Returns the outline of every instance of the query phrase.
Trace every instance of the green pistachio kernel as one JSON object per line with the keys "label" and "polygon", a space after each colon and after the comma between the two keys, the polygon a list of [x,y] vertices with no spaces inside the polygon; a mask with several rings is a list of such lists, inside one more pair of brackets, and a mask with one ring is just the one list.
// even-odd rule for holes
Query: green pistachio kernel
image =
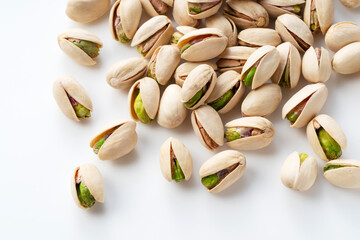
{"label": "green pistachio kernel", "polygon": [[252,67],[247,73],[244,79],[244,84],[247,86],[251,86],[252,84],[253,79],[256,71],[256,67]]}
{"label": "green pistachio kernel", "polygon": [[202,10],[200,8],[194,7],[190,7],[189,10],[189,12],[193,12],[199,14],[197,13],[201,13]]}
{"label": "green pistachio kernel", "polygon": [[288,88],[292,87],[290,85],[290,66],[288,63],[285,68],[285,70],[283,74],[279,83],[280,88],[281,87]]}
{"label": "green pistachio kernel", "polygon": [[179,40],[183,35],[183,34],[179,32],[175,32],[172,36],[171,38],[171,42],[175,44],[177,44]]}
{"label": "green pistachio kernel", "polygon": [[308,155],[304,153],[300,153],[302,154],[299,154],[300,162],[300,166],[308,157]]}
{"label": "green pistachio kernel", "polygon": [[191,44],[187,44],[182,47],[180,52],[181,54],[186,50],[191,47]]}
{"label": "green pistachio kernel", "polygon": [[174,166],[173,170],[172,179],[173,179],[177,182],[179,182],[185,179],[184,173],[183,172],[176,158],[171,159],[173,160]]}
{"label": "green pistachio kernel", "polygon": [[87,118],[91,116],[90,110],[84,107],[84,106],[79,103],[76,104],[78,105],[74,106],[74,108],[75,112],[78,118]]}
{"label": "green pistachio kernel", "polygon": [[294,12],[296,13],[300,13],[301,11],[301,6],[299,5],[295,5],[294,8]]}
{"label": "green pistachio kernel", "polygon": [[241,136],[239,132],[238,132],[236,128],[228,128],[225,132],[225,138],[227,142],[233,141],[241,138]]}
{"label": "green pistachio kernel", "polygon": [[140,45],[138,46],[137,47],[137,52],[138,52],[143,56],[147,55],[145,54],[147,53],[142,52],[142,49]]}
{"label": "green pistachio kernel", "polygon": [[336,159],[337,159],[342,155],[342,151],[340,145],[326,132],[324,128],[323,129],[322,127],[317,130],[317,135],[321,146],[327,158],[331,160]]}
{"label": "green pistachio kernel", "polygon": [[93,147],[93,150],[95,154],[99,154],[98,153],[101,147],[104,143],[106,139],[106,136],[105,136],[99,140]]}
{"label": "green pistachio kernel", "polygon": [[312,11],[311,14],[312,22],[313,22],[310,27],[311,27],[312,32],[313,31],[316,31],[319,27],[319,23],[317,15],[317,12],[316,11]]}
{"label": "green pistachio kernel", "polygon": [[148,115],[144,107],[143,102],[140,93],[140,91],[135,99],[134,104],[134,109],[136,114],[138,118],[141,122],[146,124],[151,122],[152,120]]}
{"label": "green pistachio kernel", "polygon": [[300,115],[295,112],[289,112],[286,116],[287,119],[292,123],[294,123],[298,118],[299,116]]}
{"label": "green pistachio kernel", "polygon": [[206,188],[211,189],[215,187],[219,182],[219,178],[217,174],[216,173],[211,175],[210,175],[206,177],[203,177],[201,180],[202,183]]}
{"label": "green pistachio kernel", "polygon": [[119,41],[123,43],[127,43],[131,40],[125,35],[127,34],[123,33],[122,34],[118,36]]}
{"label": "green pistachio kernel", "polygon": [[343,165],[329,165],[324,167],[324,172],[329,171],[327,170],[339,169],[337,168],[347,167]]}
{"label": "green pistachio kernel", "polygon": [[184,104],[187,108],[191,108],[192,107],[200,100],[204,93],[204,89],[203,88],[199,90],[188,102],[184,103]]}
{"label": "green pistachio kernel", "polygon": [[83,50],[86,54],[92,58],[94,58],[99,55],[99,46],[95,43],[89,41],[83,40],[78,41],[73,41],[72,43]]}
{"label": "green pistachio kernel", "polygon": [[212,107],[217,111],[223,108],[231,99],[234,95],[234,93],[232,89],[228,91],[222,96],[216,100],[208,104]]}
{"label": "green pistachio kernel", "polygon": [[76,184],[77,195],[80,202],[82,206],[87,207],[85,208],[89,208],[91,207],[95,204],[96,200],[95,199],[91,194],[88,188],[81,182],[79,183],[81,184]]}

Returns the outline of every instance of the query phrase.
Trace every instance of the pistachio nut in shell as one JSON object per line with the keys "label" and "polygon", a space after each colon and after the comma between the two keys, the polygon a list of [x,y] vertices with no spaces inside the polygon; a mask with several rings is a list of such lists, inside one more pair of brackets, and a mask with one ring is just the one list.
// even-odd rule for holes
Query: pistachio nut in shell
{"label": "pistachio nut in shell", "polygon": [[289,42],[285,42],[276,47],[280,55],[280,62],[278,67],[274,74],[271,78],[273,83],[275,83],[282,87],[287,88],[295,88],[297,85],[300,78],[301,72],[301,57],[299,52],[296,47]]}
{"label": "pistachio nut in shell", "polygon": [[97,154],[100,160],[114,160],[119,158],[127,154],[132,151],[135,147],[137,143],[136,122],[132,120],[120,120],[112,124],[111,124],[105,128],[90,141],[90,146],[93,150],[95,154]]}
{"label": "pistachio nut in shell", "polygon": [[191,120],[192,126],[196,135],[202,144],[208,149],[212,151],[223,145],[224,130],[222,121],[218,113],[211,106],[203,105],[197,109],[192,112],[191,116]]}
{"label": "pistachio nut in shell", "polygon": [[181,87],[182,87],[187,77],[192,70],[198,66],[204,64],[206,64],[213,68],[215,71],[218,70],[216,64],[212,62],[187,62],[180,64],[175,71],[174,76],[176,84],[177,84]]}
{"label": "pistachio nut in shell", "polygon": [[176,28],[176,32],[174,32],[171,38],[171,44],[178,46],[177,45],[177,44],[181,37],[185,35],[185,34],[198,29],[196,29],[196,28],[188,26],[177,26]]}
{"label": "pistachio nut in shell", "polygon": [[187,7],[188,15],[193,18],[196,19],[201,19],[209,17],[217,13],[221,6],[223,2],[223,0],[187,0]]}
{"label": "pistachio nut in shell", "polygon": [[187,115],[187,110],[181,100],[181,87],[175,84],[170,84],[165,90],[161,98],[158,112],[157,117],[157,123],[161,126],[167,128],[174,128],[182,124],[185,119]]}
{"label": "pistachio nut in shell", "polygon": [[200,22],[199,20],[193,18],[188,15],[187,6],[187,1],[185,0],[175,0],[174,2],[172,15],[176,23],[181,26],[188,26],[195,27],[199,26]]}
{"label": "pistachio nut in shell", "polygon": [[188,61],[205,61],[216,57],[222,53],[226,49],[228,39],[219,29],[213,28],[203,28],[198,30],[192,31],[184,35],[178,42],[178,46],[180,50],[181,58]]}
{"label": "pistachio nut in shell", "polygon": [[216,63],[219,72],[224,72],[229,70],[233,70],[239,72],[240,74],[247,60],[250,56],[256,50],[255,48],[240,46],[232,46],[234,47],[230,47],[226,48],[224,52],[217,57],[219,58]]}
{"label": "pistachio nut in shell", "polygon": [[281,15],[286,14],[292,14],[297,16],[300,17],[302,13],[302,11],[304,7],[305,0],[260,0],[259,2],[266,10],[272,18],[276,18]]}
{"label": "pistachio nut in shell", "polygon": [[239,42],[240,45],[250,47],[261,47],[266,45],[277,46],[281,43],[281,39],[279,35],[275,30],[266,28],[250,28],[240,31],[240,32],[238,36]]}
{"label": "pistachio nut in shell", "polygon": [[347,45],[354,42],[360,42],[360,26],[354,23],[350,22],[342,22],[335,24],[330,27],[325,36],[325,42],[327,46],[331,51],[336,52]]}
{"label": "pistachio nut in shell", "polygon": [[328,90],[326,86],[322,83],[318,83],[314,84],[310,84],[304,87],[300,90],[287,101],[283,107],[282,112],[282,118],[285,119],[285,118],[289,120],[291,124],[290,127],[300,128],[308,124],[313,117],[321,110],[326,101],[328,94]]}
{"label": "pistachio nut in shell", "polygon": [[239,179],[243,176],[246,168],[246,160],[245,156],[241,153],[237,151],[233,150],[227,150],[219,153],[215,155],[206,161],[201,167],[199,171],[199,175],[202,183],[207,189],[211,193],[217,193],[222,191],[229,187]]}
{"label": "pistachio nut in shell", "polygon": [[360,71],[360,42],[356,42],[348,45],[344,47],[337,52],[335,54],[332,59],[332,66],[334,71],[341,74],[352,74],[356,73]]}
{"label": "pistachio nut in shell", "polygon": [[215,14],[205,20],[205,24],[207,28],[216,28],[222,31],[224,34],[228,39],[228,47],[233,46],[235,46],[237,42],[237,35],[238,33],[237,28],[235,24],[232,19],[223,15],[219,14]]}
{"label": "pistachio nut in shell", "polygon": [[73,77],[68,75],[65,75],[60,77],[54,82],[53,87],[53,94],[56,101],[59,107],[65,116],[72,120],[76,121],[80,121],[80,119],[86,118],[90,117],[93,110],[92,102],[85,90]]}
{"label": "pistachio nut in shell", "polygon": [[160,15],[165,15],[168,9],[168,6],[164,1],[160,0],[140,0],[143,7],[145,11],[150,17],[154,17]]}
{"label": "pistachio nut in shell", "polygon": [[284,162],[281,169],[281,180],[284,186],[293,190],[300,191],[306,191],[312,187],[317,177],[318,165],[317,161],[315,158],[304,153],[298,154],[300,153],[296,152],[291,153]]}
{"label": "pistachio nut in shell", "polygon": [[235,71],[230,70],[223,73],[219,76],[216,82],[214,89],[206,101],[206,103],[215,109],[220,114],[224,114],[228,112],[234,108],[240,101],[245,91],[245,87],[240,79],[240,74]]}
{"label": "pistachio nut in shell", "polygon": [[87,66],[96,65],[96,61],[93,59],[99,55],[99,50],[102,46],[102,41],[96,36],[92,33],[82,29],[72,29],[58,36],[58,43],[61,49],[70,57],[79,63]]}
{"label": "pistachio nut in shell", "polygon": [[320,48],[316,48],[310,47],[305,53],[303,57],[302,66],[302,73],[305,79],[310,82],[313,83],[317,83],[319,82],[324,83],[330,79],[332,71],[331,58],[329,51],[322,47]]}
{"label": "pistachio nut in shell", "polygon": [[85,163],[75,168],[71,175],[71,181],[70,179],[71,186],[71,190],[73,198],[76,204],[81,208],[86,210],[90,208],[97,202],[104,203],[104,186],[102,177],[100,172],[96,166],[89,163]]}
{"label": "pistachio nut in shell", "polygon": [[105,14],[108,9],[110,5],[110,0],[68,0],[66,10],[66,15],[71,19],[77,22],[82,23],[86,23],[91,22],[99,18]]}
{"label": "pistachio nut in shell", "polygon": [[337,160],[333,160],[326,163],[324,167],[324,176],[329,182],[338,187],[345,188],[360,188],[360,160],[344,159],[339,159]]}
{"label": "pistachio nut in shell", "polygon": [[112,87],[118,89],[124,89],[130,87],[134,82],[134,81],[138,80],[143,77],[143,76],[146,71],[147,65],[147,61],[140,57],[135,57],[129,59],[123,60],[114,64],[107,73],[106,78],[107,83]]}
{"label": "pistachio nut in shell", "polygon": [[231,121],[225,124],[226,129],[225,134],[226,143],[229,147],[240,150],[255,150],[263,148],[267,146],[271,143],[273,139],[275,134],[275,130],[273,125],[270,121],[265,118],[261,117],[243,117]]}
{"label": "pistachio nut in shell", "polygon": [[163,15],[159,15],[161,16],[156,16],[150,19],[140,26],[133,38],[131,45],[131,47],[137,46],[137,49],[140,54],[146,58],[150,58],[155,50],[160,46],[167,44],[170,40],[174,30],[174,26],[169,18]]}
{"label": "pistachio nut in shell", "polygon": [[242,70],[241,75],[241,79],[246,86],[250,86],[253,90],[263,85],[267,80],[269,80],[276,70],[280,62],[280,56],[278,50],[273,46],[263,46],[252,53],[246,62]]}
{"label": "pistachio nut in shell", "polygon": [[310,29],[311,31],[315,33],[319,31],[320,31],[325,35],[327,31],[330,27],[332,24],[334,16],[334,1],[332,0],[306,0],[306,3],[304,11],[304,21]]}
{"label": "pistachio nut in shell", "polygon": [[184,180],[188,181],[191,176],[193,168],[193,163],[191,155],[189,151],[183,143],[179,140],[170,136],[162,145],[160,151],[160,167],[164,178],[170,182],[174,179],[176,183]]}
{"label": "pistachio nut in shell", "polygon": [[275,25],[275,29],[279,34],[283,41],[292,43],[299,51],[304,52],[314,44],[314,38],[311,31],[308,27],[302,20],[295,16],[290,14],[283,14],[276,19]]}
{"label": "pistachio nut in shell", "polygon": [[341,157],[342,153],[342,149],[346,149],[347,145],[347,141],[346,137],[341,128],[335,120],[327,115],[323,114],[318,116],[311,120],[307,126],[307,137],[310,144],[314,151],[318,156],[321,160],[327,161],[337,159]]}
{"label": "pistachio nut in shell", "polygon": [[340,0],[340,1],[345,7],[352,8],[356,8],[360,6],[360,0]]}
{"label": "pistachio nut in shell", "polygon": [[243,101],[241,107],[242,115],[243,117],[250,116],[258,116],[265,117],[269,115],[275,111],[279,105],[281,101],[282,97],[281,88],[276,84],[271,83],[267,83],[256,89],[249,92]]}

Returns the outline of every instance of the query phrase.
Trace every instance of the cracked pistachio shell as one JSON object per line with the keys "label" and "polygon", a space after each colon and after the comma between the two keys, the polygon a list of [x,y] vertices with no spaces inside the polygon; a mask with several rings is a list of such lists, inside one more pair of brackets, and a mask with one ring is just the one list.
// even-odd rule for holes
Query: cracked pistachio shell
{"label": "cracked pistachio shell", "polygon": [[[265,27],[269,26],[269,16],[267,12],[261,5],[256,2],[248,0],[239,1],[237,0],[229,0],[225,3],[227,4],[224,8],[224,15],[232,19],[239,28],[244,29],[248,28]],[[240,17],[236,14],[243,15]],[[236,12],[235,14],[231,13],[234,11]]]}
{"label": "cracked pistachio shell", "polygon": [[[196,19],[203,19],[211,16],[217,13],[221,6],[222,6],[223,0],[186,0],[188,5],[187,6],[187,12],[190,17]],[[189,11],[189,4],[193,3],[196,4],[201,4],[214,3],[212,2],[217,2],[217,4],[210,8],[200,13],[196,14],[191,14]]]}
{"label": "cracked pistachio shell", "polygon": [[[166,14],[167,10],[168,10],[168,6],[164,1],[160,0],[156,1],[146,0],[140,0],[142,5],[142,6],[147,14],[151,17],[154,17],[160,15]],[[157,8],[151,3],[153,2],[156,4],[158,4]]]}
{"label": "cracked pistachio shell", "polygon": [[299,5],[302,6],[305,2],[305,0],[262,0],[258,2],[267,10],[267,11],[272,18],[276,18],[281,15],[286,14],[292,14],[296,16],[300,16],[290,11],[286,10],[286,7]]}
{"label": "cracked pistachio shell", "polygon": [[[275,23],[275,28],[284,42],[289,42],[293,44],[299,51],[304,52],[311,46],[314,45],[314,38],[310,30],[304,22],[299,18],[293,15],[289,14],[285,14],[278,17]],[[300,43],[303,41],[304,45]],[[296,37],[295,39],[294,34]]]}
{"label": "cracked pistachio shell", "polygon": [[325,161],[331,160],[327,158],[320,144],[316,131],[319,127],[323,127],[326,132],[340,145],[341,149],[345,150],[347,147],[347,141],[346,137],[341,128],[335,120],[329,116],[324,114],[321,114],[316,117],[308,123],[306,131],[308,140],[312,148],[319,158]]}
{"label": "cracked pistachio shell", "polygon": [[340,1],[345,7],[350,8],[356,8],[360,6],[360,0],[340,0]]}
{"label": "cracked pistachio shell", "polygon": [[261,117],[242,117],[244,118],[239,118],[229,122],[225,124],[225,128],[242,127],[259,129],[263,131],[263,133],[258,135],[241,138],[233,141],[227,142],[226,143],[229,147],[240,150],[254,150],[261,149],[267,146],[271,143],[273,139],[275,134],[275,130],[273,125],[270,121],[265,118]]}
{"label": "cracked pistachio shell", "polygon": [[325,36],[325,42],[327,46],[331,51],[336,52],[347,45],[354,42],[360,42],[360,26],[354,23],[350,22],[342,22],[335,24],[330,27]]}
{"label": "cracked pistachio shell", "polygon": [[324,172],[324,176],[326,179],[328,181],[334,185],[338,187],[345,188],[360,188],[360,161],[358,160],[346,159],[337,159],[339,160],[334,160],[330,161],[325,164],[324,168],[328,167],[330,165],[341,166],[345,166],[335,169],[328,170]]}
{"label": "cracked pistachio shell", "polygon": [[191,176],[193,169],[193,161],[190,152],[182,142],[176,138],[170,137],[162,145],[160,151],[160,167],[163,175],[166,180],[170,182],[173,180],[172,177],[171,160],[172,162],[171,155],[171,147],[179,165],[184,174],[186,182],[191,178]]}
{"label": "cracked pistachio shell", "polygon": [[92,112],[93,108],[92,103],[90,98],[83,87],[73,77],[68,75],[65,75],[60,77],[54,82],[53,87],[53,94],[56,101],[59,107],[65,116],[72,120],[76,121],[80,121],[76,114],[74,109],[67,95],[67,93],[79,103]]}
{"label": "cracked pistachio shell", "polygon": [[151,58],[149,62],[147,71],[148,73],[150,71],[149,66],[150,66],[155,63],[154,67],[156,79],[157,82],[162,85],[166,85],[170,79],[174,72],[180,61],[180,52],[178,48],[178,47],[171,45],[164,45],[157,48]]}
{"label": "cracked pistachio shell", "polygon": [[315,116],[322,108],[326,101],[328,94],[328,90],[326,86],[322,83],[317,83],[315,84],[310,84],[304,87],[300,90],[287,101],[283,107],[282,112],[282,118],[285,119],[288,113],[306,99],[309,98],[305,106],[301,112],[297,119],[290,127],[300,128],[308,124],[311,119],[315,117]]}
{"label": "cracked pistachio shell", "polygon": [[271,83],[267,83],[256,89],[251,91],[244,99],[241,106],[242,116],[246,117],[247,116],[258,116],[265,117],[269,115],[275,111],[279,105],[281,101],[282,97],[281,88],[276,84]]}
{"label": "cracked pistachio shell", "polygon": [[111,67],[107,73],[106,80],[109,85],[114,88],[119,89],[124,89],[130,87],[134,82],[135,81],[141,78],[144,74],[146,70],[147,62],[146,60],[140,57],[136,57],[128,59],[119,62],[115,64]]}
{"label": "cracked pistachio shell", "polygon": [[305,191],[311,188],[315,182],[317,177],[318,165],[316,158],[309,156],[301,163],[299,153],[295,151],[288,156],[284,162],[281,169],[281,180],[284,186],[293,190],[298,191]]}
{"label": "cracked pistachio shell", "polygon": [[[211,107],[207,105],[203,105],[197,109],[192,112],[191,116],[191,120],[192,126],[196,135],[202,144],[209,150],[214,151],[218,147],[223,145],[224,131],[223,124],[221,119],[218,113]],[[206,132],[206,134],[203,133]]]}
{"label": "cracked pistachio shell", "polygon": [[102,42],[97,36],[92,33],[82,29],[72,29],[58,36],[58,43],[61,49],[70,57],[79,63],[83,65],[89,66],[97,64],[96,63],[96,61],[88,55],[80,48],[75,45],[67,39],[70,38],[84,40],[97,44],[101,49],[103,45]]}
{"label": "cracked pistachio shell", "polygon": [[218,99],[223,96],[226,92],[232,89],[237,85],[238,85],[237,89],[230,101],[217,112],[220,114],[224,114],[228,112],[234,108],[240,101],[245,91],[245,87],[241,80],[240,79],[240,74],[234,71],[229,70],[223,73],[219,76],[216,82],[214,89],[206,101],[208,103],[210,103]]}
{"label": "cracked pistachio shell", "polygon": [[162,15],[153,17],[147,21],[142,25],[139,28],[135,34],[131,43],[131,47],[137,46],[147,40],[160,30],[165,27],[166,27],[165,31],[163,32],[150,49],[144,57],[146,58],[150,58],[155,50],[160,46],[163,45],[167,44],[169,42],[174,31],[174,27],[171,21],[167,16]]}
{"label": "cracked pistachio shell", "polygon": [[202,64],[193,69],[189,74],[184,83],[182,87],[181,94],[181,101],[184,103],[188,102],[197,92],[205,86],[207,86],[206,92],[203,95],[196,104],[189,109],[195,109],[202,105],[210,95],[214,88],[216,84],[217,78],[216,74],[214,70],[210,65]]}
{"label": "cracked pistachio shell", "polygon": [[311,26],[311,8],[312,2],[315,2],[317,18],[319,22],[319,27],[323,35],[325,35],[327,31],[330,27],[332,24],[334,17],[334,1],[332,0],[307,0],[306,3],[304,11],[304,21],[308,27],[309,29]]}
{"label": "cracked pistachio shell", "polygon": [[188,15],[187,6],[187,1],[185,0],[176,0],[175,2],[174,0],[173,11],[173,17],[176,23],[181,26],[187,26],[196,27],[200,25],[200,21],[191,17]]}
{"label": "cracked pistachio shell", "polygon": [[[230,70],[233,70],[239,72],[240,74],[242,70],[245,63],[252,53],[256,51],[256,48],[247,47],[241,46],[232,46],[234,47],[230,47],[226,48],[224,52],[218,56],[219,60],[218,59],[217,65],[218,71],[223,72]],[[221,67],[219,63],[220,60],[239,61],[237,66],[230,63],[229,61],[229,67]]]}
{"label": "cracked pistachio shell", "polygon": [[280,56],[278,50],[273,46],[263,46],[252,53],[246,62],[242,70],[241,75],[241,80],[243,80],[250,69],[258,62],[259,62],[258,66],[257,66],[255,74],[253,78],[251,89],[255,89],[259,87],[264,84],[268,80],[269,80],[276,70],[279,64],[280,60]]}
{"label": "cracked pistachio shell", "polygon": [[121,120],[109,125],[93,138],[90,143],[90,147],[93,148],[96,143],[107,134],[115,128],[116,129],[105,141],[99,150],[98,154],[97,154],[100,160],[114,160],[119,158],[127,154],[132,151],[135,147],[137,143],[136,122],[132,120]]}
{"label": "cracked pistachio shell", "polygon": [[163,93],[160,103],[157,117],[157,121],[160,126],[167,128],[174,128],[181,125],[185,119],[187,115],[187,110],[181,100],[181,87],[175,84],[172,84],[167,87]]}
{"label": "cracked pistachio shell", "polygon": [[182,87],[185,81],[185,80],[191,71],[198,66],[204,64],[206,64],[213,68],[216,72],[217,68],[217,66],[215,63],[211,62],[187,62],[180,64],[175,71],[174,76],[176,83],[177,84],[181,87]]}
{"label": "cracked pistachio shell", "polygon": [[299,52],[295,46],[289,42],[285,42],[276,47],[280,55],[280,62],[278,67],[274,74],[271,78],[273,83],[279,84],[286,68],[288,62],[289,62],[290,68],[290,75],[289,73],[290,81],[290,88],[295,88],[297,85],[300,78],[301,72],[301,57]]}
{"label": "cracked pistachio shell", "polygon": [[266,45],[277,46],[281,43],[281,39],[279,35],[275,30],[266,28],[249,28],[244,30],[243,30],[239,33],[238,37],[240,46],[241,45],[251,47],[261,47]]}
{"label": "cracked pistachio shell", "polygon": [[233,165],[238,163],[240,164],[212,189],[208,190],[211,193],[218,193],[224,190],[229,187],[239,179],[242,177],[246,169],[246,159],[244,155],[240,152],[233,150],[225,150],[215,155],[206,161],[200,168],[199,173],[200,179],[216,173]]}
{"label": "cracked pistachio shell", "polygon": [[160,91],[158,83],[153,79],[151,78],[145,77],[135,82],[132,86],[129,92],[128,99],[128,104],[130,112],[131,117],[136,121],[138,121],[139,120],[135,112],[134,107],[134,103],[135,99],[137,96],[137,92],[140,91],[140,95],[144,106],[144,108],[147,114],[151,119],[155,119],[159,106],[160,95]]}
{"label": "cracked pistachio shell", "polygon": [[113,5],[110,11],[109,19],[109,23],[112,36],[116,41],[119,41],[114,26],[117,16],[119,16],[121,20],[122,27],[125,34],[128,39],[132,39],[139,25],[142,13],[142,8],[140,0],[117,0]]}
{"label": "cracked pistachio shell", "polygon": [[356,73],[360,71],[360,42],[356,42],[348,45],[344,47],[337,52],[335,54],[332,59],[332,66],[334,71],[341,74],[351,74]]}
{"label": "cracked pistachio shell", "polygon": [[86,23],[91,22],[99,18],[105,14],[108,9],[110,5],[110,0],[68,0],[67,5],[66,11],[65,11],[67,16],[74,21],[81,23]]}
{"label": "cracked pistachio shell", "polygon": [[206,19],[205,22],[207,28],[216,28],[222,31],[224,35],[228,38],[228,47],[233,46],[235,46],[237,42],[237,35],[238,33],[237,28],[233,20],[228,17],[224,16],[220,14],[216,14]]}
{"label": "cracked pistachio shell", "polygon": [[305,53],[303,57],[302,66],[302,71],[304,78],[308,81],[312,83],[316,83],[320,82],[323,83],[329,80],[332,72],[331,57],[329,53],[325,48],[321,47],[321,50],[319,49],[316,50],[321,52],[320,59],[319,61],[318,56],[318,55],[313,47],[310,47]]}
{"label": "cracked pistachio shell", "polygon": [[75,202],[80,208],[85,209],[90,209],[88,208],[83,206],[80,202],[78,198],[76,187],[76,178],[79,177],[81,178],[81,182],[89,189],[89,191],[96,201],[96,202],[100,202],[103,203],[104,201],[104,186],[102,177],[100,172],[96,166],[92,164],[88,163],[85,163],[75,168],[71,175],[71,190],[73,198]]}

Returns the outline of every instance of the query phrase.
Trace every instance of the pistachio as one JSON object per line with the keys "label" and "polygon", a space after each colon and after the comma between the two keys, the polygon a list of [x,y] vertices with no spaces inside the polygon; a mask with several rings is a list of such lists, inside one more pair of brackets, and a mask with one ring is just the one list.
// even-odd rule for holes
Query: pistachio
{"label": "pistachio", "polygon": [[134,101],[134,110],[137,117],[141,122],[146,124],[151,122],[152,120],[148,115],[144,107],[143,101],[142,101],[140,92],[139,92]]}
{"label": "pistachio", "polygon": [[207,18],[205,23],[207,28],[216,28],[222,31],[224,35],[228,38],[228,47],[237,45],[236,44],[237,38],[237,32],[238,34],[237,28],[233,20],[228,17],[224,16],[220,14],[216,14],[212,16],[208,18]]}
{"label": "pistachio", "polygon": [[340,1],[345,7],[352,8],[356,8],[360,6],[360,0],[340,0]]}
{"label": "pistachio", "polygon": [[325,36],[325,34],[331,25],[333,21],[334,15],[334,1],[332,0],[306,0],[306,3],[304,11],[304,21],[310,29],[311,31],[315,33],[319,31],[321,31]]}
{"label": "pistachio", "polygon": [[141,0],[141,3],[145,11],[149,16],[154,17],[160,15],[166,14],[167,10],[168,10],[168,6],[164,1],[160,0]]}
{"label": "pistachio", "polygon": [[332,66],[334,71],[341,74],[353,74],[359,72],[360,72],[360,42],[356,42],[348,45],[344,47],[337,52],[335,54],[332,59]]}
{"label": "pistachio", "polygon": [[201,19],[209,17],[217,13],[220,8],[222,4],[223,0],[187,0],[188,15],[193,18],[196,19]]}
{"label": "pistachio", "polygon": [[281,39],[279,35],[275,30],[266,28],[250,28],[243,30],[239,33],[238,37],[240,45],[250,47],[255,47],[255,48],[264,46],[266,45],[277,46],[281,43]]}
{"label": "pistachio", "polygon": [[304,6],[305,0],[262,0],[258,2],[267,10],[267,11],[271,17],[276,18],[281,15],[286,14],[292,14],[297,16],[300,17]]}
{"label": "pistachio", "polygon": [[108,9],[110,5],[110,0],[90,0],[86,1],[80,0],[68,0],[67,4],[66,11],[65,10],[67,16],[74,21],[81,23],[86,23],[94,21],[104,15]]}
{"label": "pistachio", "polygon": [[239,74],[242,70],[245,63],[249,57],[256,49],[254,48],[239,46],[233,46],[235,47],[230,47],[226,48],[224,52],[218,56],[219,60],[216,63],[217,67],[220,72],[224,72],[229,70],[233,70],[239,72]]}
{"label": "pistachio", "polygon": [[171,44],[177,45],[177,44],[181,37],[183,37],[185,34],[198,29],[196,29],[196,28],[188,26],[177,26],[176,29],[178,31],[174,33],[171,38]]}
{"label": "pistachio", "polygon": [[302,68],[302,72],[305,79],[310,82],[315,83],[321,82],[323,83],[329,80],[332,72],[331,59],[329,52],[324,48],[322,46],[321,49],[317,48],[310,47],[305,53],[303,57]]}
{"label": "pistachio", "polygon": [[338,187],[345,188],[360,188],[360,160],[344,159],[339,159],[337,160],[333,160],[326,163],[324,167],[324,176],[329,182]]}
{"label": "pistachio", "polygon": [[199,26],[200,22],[199,20],[193,18],[188,15],[188,8],[187,1],[185,0],[176,0],[175,2],[174,0],[173,11],[173,17],[177,24],[181,26],[188,26],[195,27]]}
{"label": "pistachio", "polygon": [[182,87],[189,73],[195,68],[200,65],[205,64],[209,65],[211,67],[215,70],[217,70],[217,65],[212,62],[187,62],[180,64],[175,71],[174,76],[176,83],[177,84],[181,87]]}
{"label": "pistachio", "polygon": [[336,52],[347,45],[354,42],[360,42],[360,26],[354,23],[350,22],[342,22],[335,24],[330,27],[325,36],[325,42],[327,46],[331,51]]}

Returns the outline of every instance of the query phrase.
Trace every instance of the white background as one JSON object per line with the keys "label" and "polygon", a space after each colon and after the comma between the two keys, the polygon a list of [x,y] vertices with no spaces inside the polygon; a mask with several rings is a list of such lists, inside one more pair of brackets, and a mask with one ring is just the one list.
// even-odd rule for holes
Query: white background
{"label": "white background", "polygon": [[[181,127],[171,130],[161,128],[154,122],[149,125],[137,124],[139,140],[135,150],[120,160],[101,162],[89,146],[90,139],[108,123],[121,118],[129,118],[127,107],[127,91],[114,90],[105,81],[106,72],[117,61],[139,55],[136,50],[116,42],[110,37],[107,15],[92,24],[77,24],[65,16],[65,1],[38,0],[34,1],[1,1],[0,14],[1,36],[0,40],[1,54],[1,116],[0,120],[1,152],[0,180],[1,184],[0,227],[0,239],[275,239],[356,239],[360,232],[360,191],[341,189],[333,186],[322,177],[323,162],[319,160],[319,174],[315,184],[309,191],[301,193],[287,189],[281,183],[279,174],[282,163],[289,154],[295,150],[315,156],[306,139],[305,129],[290,129],[288,121],[281,119],[281,108],[287,99],[307,83],[303,79],[295,90],[283,91],[283,100],[279,108],[268,118],[274,123],[277,132],[273,143],[261,151],[243,151],[247,158],[247,169],[243,177],[228,189],[216,195],[209,194],[200,182],[198,171],[202,163],[215,154],[203,148],[193,133],[189,116]],[[348,149],[344,151],[343,157],[359,159],[360,133],[359,117],[360,97],[360,74],[345,76],[334,74],[327,84],[330,96],[321,112],[334,117],[340,124],[348,138]],[[73,75],[87,90],[93,102],[94,110],[92,118],[79,123],[70,121],[61,113],[52,96],[52,85],[54,80],[64,74]],[[105,189],[105,204],[97,204],[89,211],[80,210],[73,201],[70,191],[70,174],[75,166],[89,161],[99,167],[104,179]],[[104,45],[95,67],[84,67],[73,61],[60,50],[57,44],[57,35],[72,27],[80,27],[93,32],[103,40]],[[194,171],[190,181],[177,184],[168,182],[162,177],[159,166],[159,147],[171,135],[183,141],[190,151],[194,161]],[[335,0],[335,22],[346,20],[360,23],[359,9],[347,9]],[[239,106],[223,118],[224,123],[241,116]],[[323,45],[322,37],[317,35],[316,47]],[[217,152],[228,149],[222,146]]]}

